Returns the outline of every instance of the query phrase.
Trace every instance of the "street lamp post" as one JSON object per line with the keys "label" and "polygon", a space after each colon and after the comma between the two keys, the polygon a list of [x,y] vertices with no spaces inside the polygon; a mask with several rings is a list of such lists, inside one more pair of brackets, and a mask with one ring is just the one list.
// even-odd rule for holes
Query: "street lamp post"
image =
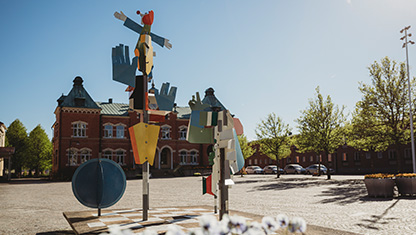
{"label": "street lamp post", "polygon": [[409,70],[408,51],[408,43],[412,44],[416,44],[415,43],[407,38],[413,35],[410,33],[408,34],[407,32],[410,28],[410,26],[407,26],[400,31],[400,33],[405,33],[405,35],[399,40],[406,40],[403,44],[403,48],[406,48],[406,57],[407,69],[408,83],[409,99],[410,119],[411,139],[412,159],[413,168],[413,172],[416,173],[415,151],[414,137],[413,124],[413,112],[412,107],[411,88],[410,75]]}

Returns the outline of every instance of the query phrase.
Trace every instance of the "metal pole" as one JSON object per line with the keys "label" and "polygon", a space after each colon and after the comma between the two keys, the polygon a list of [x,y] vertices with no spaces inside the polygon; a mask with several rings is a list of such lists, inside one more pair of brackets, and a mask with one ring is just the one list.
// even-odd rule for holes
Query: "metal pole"
{"label": "metal pole", "polygon": [[228,187],[229,186],[225,185],[225,180],[226,176],[225,171],[226,164],[225,163],[225,150],[224,148],[220,148],[220,178],[219,182],[220,196],[220,220],[222,220],[224,214],[228,214]]}
{"label": "metal pole", "polygon": [[[149,200],[149,162],[147,161],[142,164],[142,184],[143,198],[142,202],[143,206],[143,221],[147,221],[148,220]],[[147,99],[146,100],[147,86],[147,76],[144,72],[143,75],[143,122],[148,124],[149,120],[148,113],[146,109],[147,105],[146,103]]]}
{"label": "metal pole", "polygon": [[408,36],[407,31],[410,27],[409,25],[408,27],[404,28],[405,35],[404,37],[405,41],[406,55],[407,68],[408,82],[409,101],[410,117],[410,122],[411,136],[411,140],[412,158],[413,172],[416,173],[416,169],[415,152],[414,136],[413,121],[412,99],[411,93],[411,89],[410,74],[409,69],[408,50],[408,45],[407,47],[408,42],[407,37]]}

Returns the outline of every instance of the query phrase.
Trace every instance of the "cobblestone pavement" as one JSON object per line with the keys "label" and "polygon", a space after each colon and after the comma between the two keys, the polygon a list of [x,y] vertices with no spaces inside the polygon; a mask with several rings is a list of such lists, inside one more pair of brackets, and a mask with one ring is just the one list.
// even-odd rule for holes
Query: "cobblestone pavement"
{"label": "cobblestone pavement", "polygon": [[[243,177],[238,176],[234,177],[235,184],[229,191],[230,209],[266,216],[284,213],[290,217],[299,216],[304,218],[308,225],[314,225],[362,234],[416,234],[416,199],[410,198],[376,199],[367,197],[363,180],[363,176],[332,176],[332,180],[326,180],[326,176],[314,177],[307,175],[284,175],[278,179],[273,175],[247,175]],[[55,182],[15,180],[10,183],[0,183],[0,234],[72,234],[71,229],[61,213],[67,211],[80,211],[90,209],[81,205],[73,195],[70,182]],[[150,179],[150,207],[191,206],[206,205],[213,206],[215,200],[209,195],[202,195],[202,177],[182,177],[175,178]],[[141,207],[142,180],[129,180],[123,198],[111,208],[136,208]]]}

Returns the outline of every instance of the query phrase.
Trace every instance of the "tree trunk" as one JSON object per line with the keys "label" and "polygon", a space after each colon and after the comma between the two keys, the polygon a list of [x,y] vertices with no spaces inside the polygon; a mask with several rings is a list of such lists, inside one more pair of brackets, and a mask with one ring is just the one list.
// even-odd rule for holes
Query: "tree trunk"
{"label": "tree trunk", "polygon": [[[329,162],[328,160],[327,172],[327,178],[328,180],[331,179],[331,175],[329,166]],[[328,159],[329,153],[328,152],[325,153],[327,158]]]}
{"label": "tree trunk", "polygon": [[277,165],[276,163],[277,167],[277,178],[280,178],[280,170],[279,172],[280,162],[278,158],[276,159]]}

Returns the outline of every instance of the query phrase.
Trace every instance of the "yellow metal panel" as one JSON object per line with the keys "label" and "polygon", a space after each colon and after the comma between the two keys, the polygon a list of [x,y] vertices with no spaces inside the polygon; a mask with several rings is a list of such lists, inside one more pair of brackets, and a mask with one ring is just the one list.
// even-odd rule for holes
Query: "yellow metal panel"
{"label": "yellow metal panel", "polygon": [[138,156],[134,155],[136,164],[143,164],[147,160],[151,166],[154,162],[155,153],[160,129],[160,126],[152,125],[145,123],[141,122],[133,126],[133,130],[135,138],[134,138],[136,143],[132,142],[132,146],[134,143],[137,149]]}

